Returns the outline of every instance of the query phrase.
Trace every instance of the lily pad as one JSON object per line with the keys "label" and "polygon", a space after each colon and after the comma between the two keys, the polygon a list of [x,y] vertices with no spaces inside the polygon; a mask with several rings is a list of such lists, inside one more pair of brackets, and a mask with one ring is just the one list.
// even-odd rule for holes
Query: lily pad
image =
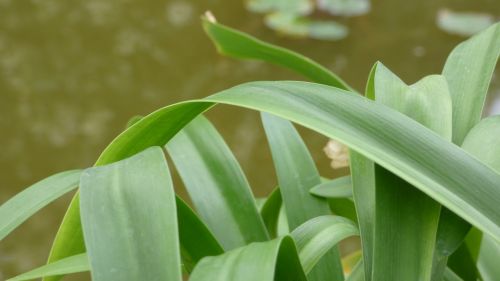
{"label": "lily pad", "polygon": [[249,0],[245,3],[247,4],[247,9],[253,12],[262,13],[276,13],[274,12],[301,15],[305,15],[309,14],[313,11],[314,7],[312,0]]}
{"label": "lily pad", "polygon": [[329,13],[333,15],[342,16],[356,16],[365,14],[369,12],[371,8],[370,0],[317,0],[317,7],[321,10]]}
{"label": "lily pad", "polygon": [[281,13],[273,13],[265,17],[265,22],[268,27],[281,33],[289,36],[301,38],[310,38],[331,41],[336,41],[344,38],[348,35],[348,30],[345,26],[333,21],[323,21],[311,20],[295,16],[296,15]]}
{"label": "lily pad", "polygon": [[437,24],[440,29],[446,32],[453,34],[464,36],[470,36],[485,29],[489,26],[493,24],[495,21],[493,16],[488,14],[481,13],[463,12],[455,12],[445,9],[443,9],[438,12],[437,20]]}

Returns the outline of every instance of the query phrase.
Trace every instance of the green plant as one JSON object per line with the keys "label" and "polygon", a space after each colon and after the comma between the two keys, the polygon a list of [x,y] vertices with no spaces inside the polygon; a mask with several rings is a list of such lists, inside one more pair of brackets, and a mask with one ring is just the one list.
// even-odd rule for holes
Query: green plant
{"label": "green plant", "polygon": [[[500,24],[496,24],[456,47],[448,58],[442,74],[428,76],[409,87],[381,63],[375,65],[369,77],[364,98],[330,71],[309,59],[288,50],[273,46],[204,18],[204,28],[222,54],[241,58],[260,59],[292,69],[321,84],[292,81],[246,83],[202,99],[184,102],[162,108],[142,118],[138,118],[104,150],[93,168],[60,173],[35,184],[0,206],[0,239],[4,237],[43,206],[79,186],[79,191],[70,205],[54,242],[48,264],[9,280],[26,280],[42,277],[49,281],[59,280],[65,274],[90,270],[93,280],[182,280],[183,271],[192,280],[344,280],[343,264],[353,267],[347,280],[495,280],[500,274],[496,263],[500,254],[500,116],[480,120],[488,85],[500,53]],[[233,105],[260,111],[275,165],[279,188],[275,189],[259,208],[242,171],[223,139],[202,113],[219,103]],[[306,147],[290,121],[342,142],[350,147],[351,177],[329,180],[321,178]],[[174,193],[164,152],[161,147],[165,147],[182,179],[195,208],[196,213]],[[346,237],[361,235],[362,252],[341,260],[336,245]],[[286,216],[279,216],[283,205]],[[341,204],[349,208],[334,208]]]}

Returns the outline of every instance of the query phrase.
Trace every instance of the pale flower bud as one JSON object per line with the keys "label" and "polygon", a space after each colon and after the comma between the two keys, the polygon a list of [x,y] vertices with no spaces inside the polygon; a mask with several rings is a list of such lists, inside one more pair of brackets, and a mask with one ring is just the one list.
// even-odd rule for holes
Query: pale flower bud
{"label": "pale flower bud", "polygon": [[347,146],[346,146],[339,142],[331,139],[324,148],[324,151],[328,158],[329,158],[333,161],[331,161],[331,166],[333,169],[337,169],[347,167],[349,166],[349,155]]}

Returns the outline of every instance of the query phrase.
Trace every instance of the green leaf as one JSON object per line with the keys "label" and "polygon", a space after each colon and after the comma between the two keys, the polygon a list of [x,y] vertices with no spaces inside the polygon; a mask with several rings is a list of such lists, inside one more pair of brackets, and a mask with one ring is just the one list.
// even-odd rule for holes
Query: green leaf
{"label": "green leaf", "polygon": [[278,229],[279,217],[282,204],[282,199],[280,189],[276,187],[273,191],[265,201],[260,211],[261,216],[271,238],[277,238]]}
{"label": "green leaf", "polygon": [[0,206],[0,241],[4,238],[12,231],[41,209],[50,203],[78,186],[81,170],[73,170],[56,174],[36,183],[22,191]]}
{"label": "green leaf", "polygon": [[489,117],[482,120],[469,132],[462,145],[463,149],[478,158],[484,163],[500,173],[500,115],[495,116]]}
{"label": "green leaf", "polygon": [[[163,108],[147,116],[116,138],[104,152],[99,163],[106,161],[116,161],[152,145],[163,145],[183,126],[197,115],[209,108],[216,102],[231,104],[272,113],[312,129],[331,138],[335,138],[409,182],[496,239],[500,239],[500,211],[497,207],[500,196],[498,188],[499,175],[461,149],[447,142],[433,132],[407,117],[387,107],[370,101],[363,97],[336,88],[304,82],[256,82],[241,85],[224,91],[202,100],[187,102]],[[76,237],[80,234],[78,204],[72,204],[60,229],[52,255],[52,259],[64,257],[76,249],[84,251],[83,242]]]}
{"label": "green leaf", "polygon": [[49,276],[62,275],[81,272],[89,271],[90,269],[88,258],[86,254],[77,255],[65,258],[53,263],[47,264],[12,278],[11,278],[6,281],[19,281],[30,280],[44,277]]}
{"label": "green leaf", "polygon": [[161,148],[153,147],[132,157],[113,164],[88,169],[84,171],[81,177],[81,214],[84,236],[91,268],[92,279],[96,281],[105,280],[182,280],[175,199],[173,188],[168,169],[167,163]]}
{"label": "green leaf", "polygon": [[334,21],[316,20],[311,20],[307,18],[300,17],[294,14],[282,13],[274,13],[265,17],[265,22],[268,27],[285,35],[301,38],[308,38],[331,41],[337,41],[345,38],[348,34],[348,29],[343,25]]}
{"label": "green leaf", "polygon": [[297,246],[302,266],[306,273],[310,272],[316,264],[327,252],[341,241],[349,237],[359,235],[359,232],[355,224],[351,221],[341,217],[329,215],[331,216],[320,216],[312,219],[306,222],[294,230],[291,234]]}
{"label": "green leaf", "polygon": [[[376,186],[374,243],[373,271],[372,276],[373,280],[430,280],[433,264],[433,255],[440,211],[440,205],[407,182],[377,165],[375,169]],[[373,78],[368,80],[374,84],[366,88],[375,92],[367,95],[375,97],[375,101],[397,110],[439,134],[445,139],[451,141],[452,117],[451,101],[446,81],[444,77],[437,75],[427,76],[410,87],[406,84],[382,64],[378,63],[372,72]]]}
{"label": "green leaf", "polygon": [[[496,24],[457,46],[449,56],[443,70],[443,74],[447,79],[452,100],[453,112],[453,133],[452,142],[461,146],[465,137],[472,127],[480,121],[487,92],[500,52],[500,24]],[[453,213],[443,208],[440,220],[437,241],[436,258],[441,265],[441,269],[437,273],[438,278],[445,266],[447,257],[458,248],[470,229],[470,225],[465,221],[459,218]]]}
{"label": "green leaf", "polygon": [[447,9],[443,9],[438,12],[437,19],[437,26],[442,30],[449,33],[464,36],[470,36],[483,30],[487,28],[495,22],[493,16],[486,14],[482,13],[462,12],[457,12],[451,11]]}
{"label": "green leaf", "polygon": [[327,198],[347,198],[352,197],[352,185],[351,176],[349,175],[324,182],[319,184],[315,187],[311,188],[310,193],[317,196]]}
{"label": "green leaf", "polygon": [[191,122],[172,139],[168,143],[166,147],[184,183],[195,208],[202,219],[218,240],[225,250],[228,250],[243,246],[251,242],[264,241],[268,240],[267,230],[258,211],[249,185],[243,172],[231,151],[212,124],[205,117],[201,116]]}
{"label": "green leaf", "polygon": [[459,247],[455,252],[448,260],[448,268],[454,271],[455,274],[465,280],[483,280],[479,276],[478,270],[476,266],[475,262],[470,251],[466,243],[462,243]]}
{"label": "green leaf", "polygon": [[365,275],[364,271],[363,260],[360,260],[353,269],[352,271],[346,279],[346,281],[365,281]]}
{"label": "green leaf", "polygon": [[[466,137],[463,143],[462,147],[467,151],[481,160],[485,164],[498,171],[500,170],[500,161],[498,156],[500,152],[499,144],[500,126],[500,117],[496,116],[484,119],[473,128]],[[437,244],[435,262],[438,266],[434,271],[435,276],[433,280],[439,280],[440,277],[447,263],[448,257],[459,248],[470,229],[470,224],[458,217],[454,214],[447,210],[443,210],[441,216],[437,240]],[[481,245],[474,245],[474,248],[479,248]],[[458,266],[463,268],[463,265]]]}
{"label": "green leaf", "polygon": [[448,268],[446,268],[444,272],[443,281],[463,281],[457,274],[450,269]]}
{"label": "green leaf", "polygon": [[[112,141],[102,153],[95,165],[99,166],[112,163],[129,157],[151,146],[162,146],[182,128],[195,117],[212,106],[212,103],[181,103],[162,108],[141,119]],[[63,258],[85,252],[85,248],[82,234],[79,208],[79,194],[77,193],[70,204],[54,240],[51,251],[49,256],[48,263],[54,262]],[[61,276],[45,278],[42,281],[59,281]]]}
{"label": "green leaf", "polygon": [[464,151],[413,120],[385,106],[372,102],[367,99],[333,87],[303,82],[256,82],[239,85],[204,99],[205,101],[231,104],[272,113],[295,122],[332,138],[337,139],[405,180],[481,229],[500,240],[500,211],[497,207],[500,202],[499,175]]}
{"label": "green leaf", "polygon": [[484,281],[495,281],[500,275],[500,267],[498,266],[498,262],[500,259],[500,244],[488,235],[484,235],[481,244],[480,248],[480,252],[477,263],[478,269],[482,276]]}
{"label": "green leaf", "polygon": [[[469,132],[464,141],[463,148],[498,172],[500,172],[500,116],[498,115],[483,119]],[[479,255],[477,259],[477,266],[484,280],[494,280],[500,276],[500,268],[497,263],[500,258],[500,244],[488,235],[483,235],[482,242],[481,240]]]}
{"label": "green leaf", "polygon": [[352,198],[336,198],[332,199],[328,199],[328,202],[331,210],[333,214],[344,217],[356,222],[357,224],[358,220],[356,210],[354,202]]}
{"label": "green leaf", "polygon": [[191,272],[195,265],[203,258],[207,256],[213,256],[221,254],[224,252],[222,248],[208,228],[198,217],[194,212],[183,200],[176,196],[177,217],[179,232],[179,238],[182,260],[184,268],[189,272]]}
{"label": "green leaf", "polygon": [[[261,116],[265,131],[270,147],[282,196],[283,202],[285,208],[289,226],[292,231],[310,219],[316,217],[330,214],[328,202],[324,199],[313,196],[309,192],[312,187],[321,183],[321,179],[312,158],[298,133],[290,122],[269,114],[263,113]],[[343,276],[338,249],[335,247],[328,251],[317,265],[311,272],[307,271],[308,275],[308,280],[343,280]]]}
{"label": "green leaf", "polygon": [[370,281],[372,277],[373,255],[374,243],[375,205],[375,165],[373,161],[358,153],[351,149],[349,152],[350,154],[350,166],[353,190],[353,197],[355,205],[361,237],[361,243],[363,251],[363,269],[361,273],[357,272],[356,278],[360,278],[357,276],[363,274],[363,280]]}
{"label": "green leaf", "polygon": [[205,31],[213,42],[218,50],[221,54],[237,58],[248,59],[255,59],[264,61],[290,69],[301,74],[315,82],[349,90],[353,89],[341,79],[326,68],[306,57],[302,55],[284,48],[272,45],[246,34],[214,22],[204,19],[203,24]]}
{"label": "green leaf", "polygon": [[246,246],[238,248],[215,257],[206,257],[198,264],[190,277],[189,281],[253,281],[257,280],[262,281],[305,281],[307,280],[301,267],[298,255],[292,238],[288,236],[284,236],[270,241],[264,242],[252,243]]}
{"label": "green leaf", "polygon": [[443,75],[447,78],[453,105],[453,142],[458,145],[461,145],[469,130],[480,121],[488,88],[500,54],[500,23],[497,23],[484,31],[457,46],[450,54],[443,69]]}

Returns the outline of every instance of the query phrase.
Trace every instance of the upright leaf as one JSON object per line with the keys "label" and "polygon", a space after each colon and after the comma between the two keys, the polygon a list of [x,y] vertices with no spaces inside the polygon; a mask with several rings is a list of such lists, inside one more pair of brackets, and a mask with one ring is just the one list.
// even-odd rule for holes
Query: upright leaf
{"label": "upright leaf", "polygon": [[461,145],[465,137],[471,128],[480,121],[488,88],[500,54],[500,23],[497,23],[484,31],[460,44],[452,51],[447,60],[443,70],[443,74],[446,78],[448,82],[453,106],[453,142],[458,145]]}
{"label": "upright leaf", "polygon": [[[472,129],[466,137],[463,144],[463,148],[491,167],[495,170],[500,173],[500,115],[484,118]],[[477,266],[482,276],[485,281],[492,281],[500,276],[500,268],[497,263],[500,258],[500,243],[494,239],[489,235],[485,234],[482,238],[480,246],[479,255],[477,259]]]}
{"label": "upright leaf", "polygon": [[[292,231],[300,225],[312,218],[330,214],[328,203],[325,199],[319,198],[314,196],[309,193],[311,188],[321,183],[321,179],[313,161],[305,145],[296,130],[290,122],[268,114],[262,114],[262,120],[271,151],[282,196],[283,202],[286,212],[289,226]],[[312,271],[308,273],[308,280],[343,280],[343,274],[338,251],[335,247],[331,249],[323,257]]]}
{"label": "upright leaf", "polygon": [[[99,166],[112,163],[129,157],[151,146],[162,146],[186,124],[202,112],[214,105],[210,103],[180,103],[165,107],[160,109],[143,118],[128,128],[110,143],[102,153],[94,166]],[[48,260],[48,264],[64,258],[85,252],[80,216],[80,206],[79,193],[77,193],[70,204],[54,240]],[[54,277],[44,278],[43,281],[57,281],[61,279],[61,276],[52,276]]]}
{"label": "upright leaf", "polygon": [[282,206],[282,200],[281,193],[278,186],[273,191],[266,200],[261,208],[260,213],[268,231],[269,235],[273,238],[277,237],[280,211]]}
{"label": "upright leaf", "polygon": [[179,239],[183,266],[186,271],[191,272],[195,265],[203,258],[207,256],[212,256],[222,254],[224,251],[213,235],[207,227],[198,217],[194,212],[183,200],[176,196],[177,217],[179,232]]}
{"label": "upright leaf", "polygon": [[181,273],[175,198],[166,160],[160,147],[153,147],[132,157],[110,165],[88,169],[81,176],[81,213],[84,236],[91,268],[92,279],[96,281],[113,280],[182,280]]}
{"label": "upright leaf", "polygon": [[224,141],[217,131],[207,119],[201,116],[191,122],[170,141],[166,147],[184,183],[195,208],[203,220],[221,244],[225,250],[228,250],[243,246],[251,242],[268,240],[267,230],[258,211],[249,185],[244,174],[237,161]]}
{"label": "upright leaf", "polygon": [[[375,169],[376,187],[374,247],[373,268],[372,276],[373,280],[430,280],[432,271],[434,248],[440,211],[440,205],[431,198],[400,178],[377,165]],[[429,76],[412,85],[408,86],[382,64],[378,63],[373,72],[374,77],[369,81],[375,84],[367,88],[374,90],[373,95],[376,101],[399,111],[415,120],[441,135],[444,139],[451,140],[451,101],[446,81],[442,76]]]}
{"label": "upright leaf", "polygon": [[350,166],[353,189],[353,197],[355,205],[360,232],[362,249],[363,249],[363,263],[354,277],[351,277],[347,280],[358,280],[359,276],[365,275],[364,276],[363,280],[368,281],[372,280],[373,253],[374,245],[375,208],[375,165],[373,161],[351,149],[350,152]]}

